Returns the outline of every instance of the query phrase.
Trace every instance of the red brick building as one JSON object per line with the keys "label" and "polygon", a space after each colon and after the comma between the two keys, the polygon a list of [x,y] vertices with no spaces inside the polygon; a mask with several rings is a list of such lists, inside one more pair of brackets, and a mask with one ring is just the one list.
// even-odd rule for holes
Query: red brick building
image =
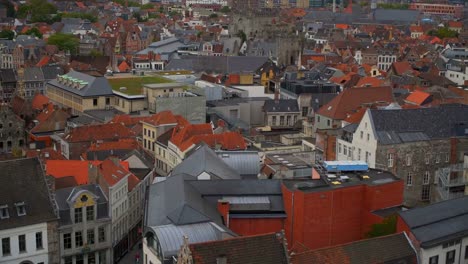
{"label": "red brick building", "polygon": [[463,18],[463,6],[459,5],[444,4],[428,3],[411,3],[409,9],[422,11],[424,14],[441,15],[451,15],[455,17],[456,18]]}
{"label": "red brick building", "polygon": [[286,238],[290,246],[301,245],[311,249],[315,249],[337,245],[363,239],[370,230],[373,224],[382,222],[387,214],[382,214],[380,210],[387,209],[383,212],[393,211],[389,208],[397,208],[403,203],[403,182],[390,173],[373,170],[358,172],[343,172],[336,174],[331,173],[319,168],[313,168],[313,179],[305,180],[284,180],[282,185],[284,205],[287,216],[285,223]]}

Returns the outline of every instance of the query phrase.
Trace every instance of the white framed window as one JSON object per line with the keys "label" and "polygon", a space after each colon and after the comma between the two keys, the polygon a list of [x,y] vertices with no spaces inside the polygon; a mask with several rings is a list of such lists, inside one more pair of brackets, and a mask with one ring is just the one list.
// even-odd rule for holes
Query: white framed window
{"label": "white framed window", "polygon": [[362,131],[360,131],[360,138],[363,139],[364,132]]}
{"label": "white framed window", "polygon": [[17,210],[17,214],[18,216],[22,216],[26,215],[26,211],[25,204],[24,202],[18,202],[20,203],[15,203],[16,208]]}
{"label": "white framed window", "polygon": [[429,171],[425,171],[423,177],[423,184],[425,185],[429,184],[430,180],[430,173]]}
{"label": "white framed window", "polygon": [[394,163],[394,154],[392,153],[388,153],[387,157],[388,161],[388,167],[391,168],[393,167]]}
{"label": "white framed window", "polygon": [[370,135],[371,134],[367,133],[367,141],[371,140],[370,139]]}
{"label": "white framed window", "polygon": [[436,161],[434,162],[439,163],[440,163],[440,154],[436,154]]}
{"label": "white framed window", "polygon": [[412,172],[408,172],[407,175],[406,182],[407,186],[411,186],[413,182],[413,177]]}
{"label": "white framed window", "polygon": [[412,162],[412,158],[410,154],[407,154],[406,157],[406,164],[407,166],[411,166]]}
{"label": "white framed window", "polygon": [[449,153],[445,153],[445,162],[448,163],[450,159],[450,157]]}
{"label": "white framed window", "polygon": [[358,154],[357,159],[360,160],[361,158],[361,150],[362,149],[358,148]]}
{"label": "white framed window", "polygon": [[343,147],[343,154],[346,155],[347,155],[347,151],[348,153],[347,148],[347,147],[345,144]]}
{"label": "white framed window", "polygon": [[9,218],[9,216],[8,205],[1,205],[0,208],[0,219],[5,219]]}
{"label": "white framed window", "polygon": [[341,153],[342,151],[342,146],[340,142],[338,145],[338,153]]}

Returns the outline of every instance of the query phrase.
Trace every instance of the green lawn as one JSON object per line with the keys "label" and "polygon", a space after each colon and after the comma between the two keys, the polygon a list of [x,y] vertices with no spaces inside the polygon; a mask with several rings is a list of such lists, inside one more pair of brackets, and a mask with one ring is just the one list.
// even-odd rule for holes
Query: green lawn
{"label": "green lawn", "polygon": [[[120,78],[112,78],[108,79],[109,83],[113,90],[128,94],[129,95],[137,95],[142,94],[143,90],[143,85],[147,84],[162,83],[170,83],[174,81],[160,76],[134,76],[136,77]],[[125,91],[121,91],[120,88],[125,87],[128,89]]]}

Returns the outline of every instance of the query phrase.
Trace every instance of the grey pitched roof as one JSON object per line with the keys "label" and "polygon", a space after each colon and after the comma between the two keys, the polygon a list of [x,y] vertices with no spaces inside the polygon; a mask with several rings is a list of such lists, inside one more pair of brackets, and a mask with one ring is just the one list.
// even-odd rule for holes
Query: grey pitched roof
{"label": "grey pitched roof", "polygon": [[[0,206],[4,205],[8,205],[9,218],[5,219],[0,219],[0,230],[15,228],[52,221],[57,219],[50,197],[43,170],[37,157],[28,159],[22,159],[3,161],[0,162]],[[18,216],[15,203],[25,202],[26,215],[22,216]]]}
{"label": "grey pitched roof", "polygon": [[417,208],[405,211],[399,213],[401,217],[410,229],[423,248],[431,247],[453,239],[464,237],[468,235],[468,197],[463,197],[458,199],[449,200],[437,203],[424,207]]}
{"label": "grey pitched roof", "polygon": [[45,80],[50,80],[54,79],[59,75],[63,74],[63,68],[57,65],[49,65],[41,67],[42,72]]}
{"label": "grey pitched roof", "polygon": [[269,100],[265,101],[264,106],[264,111],[267,112],[299,112],[299,109],[297,100],[293,99],[283,99],[279,100]]}
{"label": "grey pitched roof", "polygon": [[48,82],[48,84],[83,97],[87,97],[100,96],[111,95],[113,94],[112,89],[110,85],[105,77],[96,77],[83,73],[72,70],[65,75],[85,82],[88,83],[80,89],[59,82],[58,79],[54,79]]}
{"label": "grey pitched roof", "polygon": [[186,57],[179,59],[174,59],[169,62],[165,69],[170,70],[189,70],[197,72],[205,72],[228,73],[250,72],[254,72],[265,63],[268,59],[268,57],[239,56],[194,56],[192,57]]}
{"label": "grey pitched roof", "polygon": [[41,68],[37,67],[26,67],[24,71],[24,81],[28,81],[33,82],[33,81],[42,82],[44,81],[44,76],[42,72]]}
{"label": "grey pitched roof", "polygon": [[169,177],[161,182],[151,185],[149,191],[148,208],[146,226],[157,226],[170,224],[181,225],[212,221],[221,224],[221,217],[215,207],[210,206],[193,187],[184,181],[194,177],[183,174],[179,174]]}
{"label": "grey pitched roof", "polygon": [[257,151],[216,151],[216,153],[222,160],[226,164],[237,171],[242,177],[246,177],[251,176],[256,177],[260,171],[260,159],[259,155]]}
{"label": "grey pitched roof", "polygon": [[448,138],[453,136],[462,137],[468,137],[468,135],[463,128],[468,128],[468,105],[442,105],[438,107],[413,109],[378,110],[376,109],[369,110],[370,114],[378,139],[381,144],[398,144],[406,142],[423,141],[431,139],[437,139]]}
{"label": "grey pitched roof", "polygon": [[221,179],[240,179],[239,173],[228,165],[219,157],[216,154],[210,147],[205,144],[201,144],[183,161],[173,169],[171,175],[183,174],[187,174],[196,177],[205,172],[211,175]]}
{"label": "grey pitched roof", "polygon": [[2,83],[11,82],[16,82],[17,80],[16,75],[13,69],[1,69],[0,72],[0,79]]}
{"label": "grey pitched roof", "polygon": [[93,194],[96,200],[95,201],[97,205],[97,219],[109,218],[108,201],[100,186],[98,185],[80,185],[82,186],[77,186],[56,190],[55,195],[55,199],[58,207],[60,219],[59,220],[60,225],[66,225],[72,223],[70,216],[70,209],[69,203],[78,195],[85,191],[89,192]]}
{"label": "grey pitched roof", "polygon": [[403,10],[397,9],[399,10],[387,9],[376,9],[374,15],[374,19],[377,21],[391,21],[408,23],[415,22],[418,20],[421,12],[418,10]]}

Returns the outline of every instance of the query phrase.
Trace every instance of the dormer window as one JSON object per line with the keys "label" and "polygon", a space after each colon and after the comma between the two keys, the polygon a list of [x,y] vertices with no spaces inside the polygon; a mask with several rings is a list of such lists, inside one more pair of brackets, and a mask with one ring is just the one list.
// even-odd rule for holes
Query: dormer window
{"label": "dormer window", "polygon": [[0,219],[7,219],[9,218],[9,214],[8,207],[7,205],[1,205],[0,208]]}
{"label": "dormer window", "polygon": [[22,216],[26,215],[26,211],[24,202],[18,202],[20,203],[15,203],[16,209],[17,210],[17,214],[18,216]]}

